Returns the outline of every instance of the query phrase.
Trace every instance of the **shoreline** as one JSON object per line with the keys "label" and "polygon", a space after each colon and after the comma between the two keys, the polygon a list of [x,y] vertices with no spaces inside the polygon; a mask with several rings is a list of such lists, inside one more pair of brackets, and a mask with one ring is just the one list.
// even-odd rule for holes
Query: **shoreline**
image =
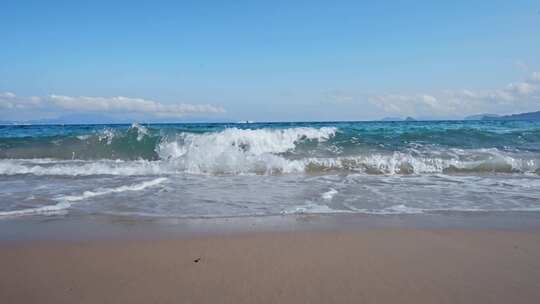
{"label": "shoreline", "polygon": [[189,238],[203,236],[222,236],[251,233],[280,232],[351,232],[376,229],[394,228],[399,229],[436,229],[481,230],[532,231],[540,231],[540,212],[454,212],[448,213],[382,215],[358,214],[310,214],[240,217],[204,218],[181,218],[139,217],[77,214],[41,216],[26,216],[0,219],[0,242],[13,241],[55,240],[64,241],[109,240],[141,240]]}

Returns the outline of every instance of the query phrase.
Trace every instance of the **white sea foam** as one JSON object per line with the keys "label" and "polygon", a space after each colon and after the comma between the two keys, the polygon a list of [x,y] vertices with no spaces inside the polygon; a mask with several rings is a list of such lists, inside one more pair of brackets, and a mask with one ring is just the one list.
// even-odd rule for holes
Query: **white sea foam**
{"label": "white sea foam", "polygon": [[427,213],[432,212],[523,212],[540,211],[540,207],[534,207],[498,208],[468,208],[464,207],[446,208],[417,208],[404,205],[405,204],[393,205],[388,207],[377,209],[369,209],[355,208],[347,206],[352,209],[333,209],[326,205],[307,203],[306,204],[292,207],[281,211],[281,214],[285,215],[298,214],[335,214],[344,213],[378,215],[410,215]]}
{"label": "white sea foam", "polygon": [[469,151],[468,158],[464,157],[459,157],[446,158],[430,156],[414,155],[410,153],[396,152],[389,154],[374,153],[372,154],[344,157],[326,158],[311,158],[304,161],[307,170],[323,171],[332,170],[347,170],[375,174],[415,174],[432,173],[455,172],[503,172],[507,173],[516,172],[535,172],[538,168],[538,161],[534,159],[527,159],[515,158],[498,152],[485,153],[481,154],[476,151]]}
{"label": "white sea foam", "polygon": [[156,178],[156,179],[148,181],[143,182],[138,184],[121,186],[114,188],[106,188],[100,189],[93,191],[86,191],[79,195],[61,196],[57,198],[58,201],[67,202],[75,202],[94,197],[99,196],[115,193],[123,192],[128,191],[140,191],[145,189],[151,187],[158,185],[166,181],[168,178]]}
{"label": "white sea foam", "polygon": [[277,129],[265,129],[247,130],[232,128],[220,132],[200,134],[185,133],[175,140],[161,143],[158,148],[158,153],[162,159],[173,160],[176,165],[189,172],[196,173],[251,173],[298,172],[303,171],[303,161],[288,160],[278,154],[294,150],[299,142],[306,140],[326,141],[335,134],[336,128],[301,128]]}
{"label": "white sea foam", "polygon": [[[6,159],[0,160],[0,175],[15,175],[20,174],[68,176],[111,175],[127,176],[134,175],[164,175],[184,173],[205,174],[272,174],[337,171],[349,171],[368,174],[384,174],[388,175],[409,174],[468,173],[496,172],[503,173],[527,173],[534,174],[539,172],[538,161],[534,159],[517,159],[509,156],[495,157],[479,160],[470,160],[450,159],[415,156],[399,152],[387,155],[383,154],[362,155],[345,157],[288,159],[283,156],[270,153],[255,154],[232,150],[228,151],[203,153],[204,151],[179,152],[179,156],[165,160],[150,161],[146,160],[135,160],[131,161],[117,160],[96,160],[92,161],[36,159],[29,160],[13,159]],[[169,149],[185,149],[182,145],[173,144],[168,147],[168,153],[174,153]]]}
{"label": "white sea foam", "polygon": [[355,213],[351,210],[337,209],[333,209],[326,205],[318,204],[311,202],[307,202],[306,204],[289,208],[281,211],[281,215],[298,214],[326,214],[349,213]]}
{"label": "white sea foam", "polygon": [[419,214],[433,212],[521,212],[536,211],[540,211],[540,207],[531,206],[531,207],[502,208],[479,208],[481,207],[473,208],[462,207],[444,208],[419,208],[411,207],[401,204],[379,209],[354,209],[353,212],[366,214],[381,215],[389,215],[412,214]]}
{"label": "white sea foam", "polygon": [[141,141],[143,138],[149,134],[147,128],[137,123],[133,123],[130,128],[133,129],[135,129],[137,132],[137,141]]}
{"label": "white sea foam", "polygon": [[156,178],[156,179],[131,185],[126,185],[113,188],[104,188],[92,191],[86,191],[79,195],[60,196],[55,199],[59,202],[54,205],[43,206],[39,207],[8,211],[0,212],[0,217],[20,216],[24,215],[45,214],[57,213],[70,208],[74,202],[76,202],[93,197],[105,195],[113,193],[118,193],[128,191],[140,191],[150,187],[156,186],[166,181],[168,178]]}
{"label": "white sea foam", "polygon": [[110,160],[88,161],[61,161],[57,162],[40,160],[36,161],[32,160],[0,160],[0,174],[3,175],[29,174],[41,176],[49,175],[56,176],[80,176],[103,175],[135,176],[138,175],[156,175],[174,173],[174,168],[163,164],[162,162],[156,161],[155,162],[142,160],[134,161],[114,161]]}
{"label": "white sea foam", "polygon": [[16,210],[0,212],[0,217],[10,217],[26,215],[40,214],[44,214],[57,213],[69,208],[72,205],[68,202],[60,202],[54,205],[43,206],[39,207]]}
{"label": "white sea foam", "polygon": [[[360,209],[348,206],[349,209],[334,209],[326,205],[322,204],[316,204],[311,202],[305,203],[307,204],[292,207],[288,209],[282,211],[281,214],[285,215],[290,214],[327,214],[350,213],[358,213],[365,214],[382,215],[405,214],[419,214],[423,213],[428,210],[422,209],[410,207],[406,206],[402,204],[379,209]],[[439,210],[430,210],[428,211],[441,211]]]}
{"label": "white sea foam", "polygon": [[325,192],[320,196],[325,200],[332,200],[332,199],[338,192],[338,191],[332,188],[326,192]]}
{"label": "white sea foam", "polygon": [[395,205],[380,209],[360,209],[354,208],[354,212],[367,214],[382,215],[405,214],[420,214],[425,212],[426,211],[438,211],[436,210],[429,210],[411,207],[407,206],[403,204],[398,204],[400,205]]}
{"label": "white sea foam", "polygon": [[86,135],[80,135],[76,136],[76,138],[82,141],[89,139],[92,136],[88,134],[84,134]]}
{"label": "white sea foam", "polygon": [[413,156],[409,154],[398,152],[391,154],[383,154],[377,153],[365,155],[330,158],[311,158],[306,160],[307,169],[316,171],[323,170],[350,170],[359,172],[363,172],[375,174],[401,174],[424,173],[430,173],[441,172],[450,166],[459,164],[458,160],[452,159],[430,158]]}
{"label": "white sea foam", "polygon": [[113,129],[108,128],[101,131],[98,136],[99,142],[104,141],[109,145],[111,144],[115,136],[115,133]]}

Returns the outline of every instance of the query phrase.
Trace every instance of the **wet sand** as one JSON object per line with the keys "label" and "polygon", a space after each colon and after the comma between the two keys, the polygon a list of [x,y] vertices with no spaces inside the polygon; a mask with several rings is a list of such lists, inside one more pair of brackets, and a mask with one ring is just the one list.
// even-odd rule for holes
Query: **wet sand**
{"label": "wet sand", "polygon": [[0,242],[0,293],[3,303],[536,303],[540,302],[540,231],[536,230],[393,228],[375,228],[353,231],[251,232],[226,235],[207,235],[167,239],[82,240],[76,241],[26,240]]}

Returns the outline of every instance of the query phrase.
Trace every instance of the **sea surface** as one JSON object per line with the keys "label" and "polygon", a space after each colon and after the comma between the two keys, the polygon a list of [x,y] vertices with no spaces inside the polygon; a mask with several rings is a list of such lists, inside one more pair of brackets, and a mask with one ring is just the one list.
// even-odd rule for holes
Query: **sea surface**
{"label": "sea surface", "polygon": [[520,121],[432,121],[422,122],[257,123],[233,124],[41,125],[0,126],[0,219],[18,217],[44,217],[52,215],[108,215],[136,217],[204,218],[250,216],[273,216],[285,214],[353,213],[370,214],[414,214],[486,212],[540,212],[540,122]]}

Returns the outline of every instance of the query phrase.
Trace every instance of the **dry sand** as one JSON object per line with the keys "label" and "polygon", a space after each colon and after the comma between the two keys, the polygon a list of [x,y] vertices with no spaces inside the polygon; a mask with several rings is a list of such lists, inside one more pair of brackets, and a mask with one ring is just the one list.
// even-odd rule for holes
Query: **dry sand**
{"label": "dry sand", "polygon": [[0,303],[7,303],[463,303],[540,303],[540,232],[532,231],[409,229],[370,229],[356,232],[292,232],[240,234],[229,236],[209,236],[170,240],[133,240],[62,242],[56,241],[0,242]]}

